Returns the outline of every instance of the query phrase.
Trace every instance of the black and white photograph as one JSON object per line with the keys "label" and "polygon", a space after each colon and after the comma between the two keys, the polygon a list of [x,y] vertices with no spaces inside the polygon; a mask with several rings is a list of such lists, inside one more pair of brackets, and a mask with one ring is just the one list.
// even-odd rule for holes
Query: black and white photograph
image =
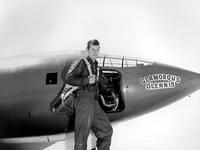
{"label": "black and white photograph", "polygon": [[200,150],[200,32],[200,1],[194,0],[100,0],[21,0],[0,0],[0,137],[0,150],[123,150]]}

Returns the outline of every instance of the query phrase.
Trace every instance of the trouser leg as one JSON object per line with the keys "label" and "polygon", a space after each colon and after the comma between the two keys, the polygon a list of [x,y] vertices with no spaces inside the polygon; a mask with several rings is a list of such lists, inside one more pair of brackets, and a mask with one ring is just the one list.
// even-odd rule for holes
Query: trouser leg
{"label": "trouser leg", "polygon": [[81,97],[83,98],[79,98],[79,99],[76,106],[75,111],[76,114],[75,119],[75,150],[86,150],[87,148],[87,141],[89,134],[91,126],[92,123],[96,105],[93,99],[86,97]]}
{"label": "trouser leg", "polygon": [[95,102],[97,102],[95,114],[93,120],[92,126],[91,128],[97,138],[97,146],[98,150],[110,150],[111,141],[112,133],[113,135],[113,130],[109,120],[107,116],[103,110],[102,110],[97,101]]}

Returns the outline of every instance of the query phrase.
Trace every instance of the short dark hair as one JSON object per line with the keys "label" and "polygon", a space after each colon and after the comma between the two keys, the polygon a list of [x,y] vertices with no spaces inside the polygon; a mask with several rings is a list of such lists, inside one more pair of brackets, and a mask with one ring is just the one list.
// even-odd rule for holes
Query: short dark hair
{"label": "short dark hair", "polygon": [[91,40],[90,39],[87,43],[87,48],[89,51],[90,46],[93,45],[97,46],[100,45],[99,41],[95,39]]}

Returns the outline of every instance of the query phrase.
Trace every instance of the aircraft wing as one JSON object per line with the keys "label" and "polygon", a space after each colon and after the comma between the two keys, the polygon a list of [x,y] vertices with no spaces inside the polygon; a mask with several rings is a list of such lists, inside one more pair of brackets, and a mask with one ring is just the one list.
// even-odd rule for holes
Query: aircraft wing
{"label": "aircraft wing", "polygon": [[[0,150],[43,150],[48,149],[46,150],[54,149],[54,146],[56,150],[57,148],[58,147],[64,149],[69,150],[73,149],[74,145],[74,132],[69,132],[71,133],[64,133],[52,135],[40,136],[25,137],[15,138],[5,138],[0,140]],[[91,131],[88,137],[88,141],[87,146],[88,144],[88,149],[94,149],[96,146],[96,138],[92,132]]]}
{"label": "aircraft wing", "polygon": [[63,141],[69,138],[68,136],[67,138],[67,134],[63,133],[62,134],[50,135],[43,136],[25,137],[9,138],[1,139],[0,142],[0,149],[3,150],[43,150],[45,148],[50,146],[59,141]]}

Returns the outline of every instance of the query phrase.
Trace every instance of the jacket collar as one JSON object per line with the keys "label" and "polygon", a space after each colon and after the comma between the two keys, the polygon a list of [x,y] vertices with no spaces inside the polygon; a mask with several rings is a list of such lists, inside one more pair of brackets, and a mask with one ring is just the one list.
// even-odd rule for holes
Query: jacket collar
{"label": "jacket collar", "polygon": [[93,63],[93,60],[88,56],[87,55],[87,60],[88,60],[90,64],[96,64],[94,65],[98,64],[97,60],[96,59]]}

